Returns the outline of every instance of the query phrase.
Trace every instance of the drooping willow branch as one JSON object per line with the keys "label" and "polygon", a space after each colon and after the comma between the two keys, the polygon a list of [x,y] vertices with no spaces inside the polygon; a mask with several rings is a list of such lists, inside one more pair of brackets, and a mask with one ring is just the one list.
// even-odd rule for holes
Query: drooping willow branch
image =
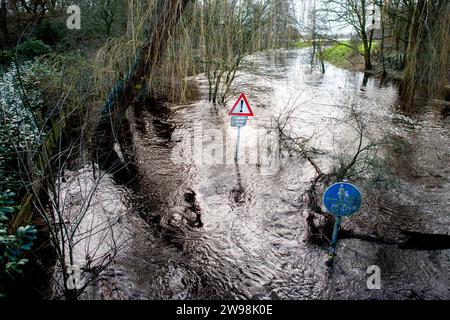
{"label": "drooping willow branch", "polygon": [[95,152],[94,156],[98,161],[101,168],[108,170],[113,167],[119,162],[119,158],[114,149],[114,144],[117,140],[117,136],[120,130],[122,119],[128,107],[135,102],[141,91],[146,85],[148,76],[161,60],[162,55],[168,44],[171,34],[173,34],[176,26],[182,14],[190,0],[180,0],[168,1],[160,0],[157,7],[157,11],[152,30],[149,35],[133,68],[123,80],[118,81],[110,92],[104,105],[101,111],[101,116],[98,122],[95,130],[94,139]]}

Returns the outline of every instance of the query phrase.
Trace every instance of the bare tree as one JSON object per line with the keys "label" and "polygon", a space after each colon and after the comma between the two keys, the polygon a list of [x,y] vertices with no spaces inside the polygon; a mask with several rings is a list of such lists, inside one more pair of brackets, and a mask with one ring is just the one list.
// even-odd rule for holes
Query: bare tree
{"label": "bare tree", "polygon": [[122,1],[114,0],[102,0],[97,2],[93,8],[93,23],[98,26],[101,30],[107,37],[111,36],[114,30],[116,30],[117,26],[121,26],[120,22],[120,18],[124,16],[125,11],[126,7],[126,2]]}
{"label": "bare tree", "polygon": [[316,133],[314,133],[309,137],[305,137],[297,133],[295,129],[298,118],[296,114],[301,110],[302,105],[298,103],[300,96],[290,101],[286,109],[278,115],[272,119],[272,124],[270,129],[276,133],[278,137],[279,155],[281,157],[283,152],[287,152],[289,156],[297,155],[307,160],[311,165],[319,176],[323,175],[323,172],[314,159],[314,155],[320,151],[310,145],[310,142]]}
{"label": "bare tree", "polygon": [[257,51],[287,46],[289,39],[289,33],[294,22],[290,1],[280,0],[267,0],[259,2],[246,0],[241,2],[225,0],[205,1],[200,11],[201,17],[200,21],[201,43],[203,50],[201,59],[204,65],[205,73],[209,86],[209,100],[215,104],[225,102],[231,90],[231,85],[237,76],[237,71],[243,67],[246,58]]}
{"label": "bare tree", "polygon": [[352,128],[355,133],[355,138],[349,143],[347,142],[344,144],[352,146],[350,150],[345,150],[343,146],[337,146],[337,162],[332,170],[332,174],[337,182],[346,179],[352,179],[364,176],[367,173],[371,171],[371,161],[376,155],[377,149],[382,143],[382,141],[368,138],[367,123],[363,114],[360,110],[361,108],[361,102],[354,97],[348,97],[343,101],[344,105],[339,106],[343,109],[348,111],[349,117],[339,122],[344,126]]}
{"label": "bare tree", "polygon": [[[273,129],[278,133],[280,150],[280,154],[286,151],[289,156],[296,155],[306,160],[314,168],[316,175],[311,181],[309,189],[303,194],[303,202],[305,206],[306,219],[309,230],[309,240],[316,242],[326,242],[330,240],[333,227],[333,218],[321,210],[321,195],[329,184],[346,179],[356,179],[369,178],[374,169],[373,165],[379,148],[383,141],[370,139],[365,118],[361,111],[361,102],[354,97],[346,97],[338,106],[348,115],[339,121],[339,127],[348,127],[353,129],[354,135],[348,140],[341,143],[335,142],[334,149],[335,155],[314,148],[311,143],[314,133],[308,138],[298,134],[295,129],[299,120],[297,113],[302,109],[297,100],[292,101],[283,113],[273,119]],[[321,168],[316,158],[326,153],[332,160],[332,164],[328,170]]]}
{"label": "bare tree", "polygon": [[[45,130],[41,129],[43,143],[33,147],[29,144],[29,150],[24,151],[19,147],[15,147],[18,159],[20,163],[22,183],[30,197],[34,213],[41,218],[44,224],[57,259],[57,267],[53,277],[56,290],[55,294],[61,294],[68,299],[77,299],[84,291],[114,260],[116,256],[127,240],[126,235],[117,228],[120,217],[117,213],[118,209],[113,199],[105,198],[103,191],[99,188],[108,178],[105,172],[96,171],[100,173],[95,175],[92,166],[89,171],[85,167],[77,172],[78,165],[71,171],[69,167],[70,158],[79,157],[80,150],[85,153],[84,137],[85,133],[82,129],[79,138],[73,138],[70,144],[66,145],[63,139],[64,124],[69,116],[60,109],[54,112],[61,115],[59,121],[53,125],[53,131],[49,134],[44,134]],[[62,106],[67,96],[63,95],[56,108]]]}
{"label": "bare tree", "polygon": [[[42,219],[57,257],[57,270],[54,275],[54,283],[61,289],[60,293],[67,299],[77,299],[83,292],[99,275],[106,268],[113,262],[116,256],[127,240],[123,232],[118,232],[117,225],[120,217],[114,213],[117,209],[111,199],[105,199],[104,194],[99,188],[107,178],[106,173],[99,171],[99,175],[94,175],[90,169],[92,176],[87,175],[86,168],[68,178],[69,166],[69,159],[77,155],[80,150],[85,150],[83,132],[68,145],[64,143],[62,134],[58,136],[56,132],[61,132],[65,121],[62,110],[53,111],[61,116],[59,124],[55,124],[50,135],[43,134],[42,139],[43,143],[34,147],[28,144],[29,150],[23,150],[18,146],[14,147],[20,164],[22,183],[30,197],[34,213]],[[63,105],[66,96],[62,96],[59,106]],[[105,211],[101,207],[110,205],[109,209]]]}
{"label": "bare tree", "polygon": [[[55,254],[57,262],[56,269],[52,279],[56,285],[56,292],[68,299],[77,299],[91,283],[95,281],[101,272],[111,264],[127,240],[127,234],[120,226],[121,214],[124,210],[116,198],[106,198],[100,187],[104,188],[112,178],[104,172],[95,170],[86,154],[87,150],[86,140],[87,132],[90,127],[89,111],[78,103],[79,97],[71,81],[79,81],[70,75],[73,70],[65,69],[66,73],[56,72],[46,77],[48,88],[57,85],[59,96],[43,118],[32,101],[41,99],[33,85],[31,94],[29,87],[25,86],[30,75],[22,73],[22,68],[16,64],[13,81],[16,89],[8,93],[16,104],[12,107],[1,105],[0,118],[3,123],[12,117],[18,118],[20,123],[19,131],[5,129],[6,140],[1,142],[9,145],[17,162],[17,174],[21,185],[26,193],[23,210],[33,213],[37,221],[41,221]],[[79,126],[68,134],[65,130],[68,123]],[[113,167],[110,172],[114,173],[119,167]],[[67,86],[60,84],[63,78]]]}
{"label": "bare tree", "polygon": [[317,64],[319,64],[320,70],[323,73],[325,73],[324,55],[324,50],[323,45],[324,39],[323,35],[325,34],[325,28],[321,24],[320,17],[316,5],[316,1],[314,0],[309,17],[309,27],[306,28],[310,36],[312,44],[311,62],[310,63],[312,68]]}
{"label": "bare tree", "polygon": [[[365,70],[371,70],[373,66],[371,58],[372,44],[376,20],[376,10],[375,1],[371,0],[331,0],[326,2],[326,7],[325,11],[327,15],[327,19],[337,28],[343,28],[349,26],[351,26],[357,34],[363,45],[363,52],[362,54],[364,58]],[[355,48],[345,43],[334,40],[334,41],[339,43],[359,52],[358,48]]]}

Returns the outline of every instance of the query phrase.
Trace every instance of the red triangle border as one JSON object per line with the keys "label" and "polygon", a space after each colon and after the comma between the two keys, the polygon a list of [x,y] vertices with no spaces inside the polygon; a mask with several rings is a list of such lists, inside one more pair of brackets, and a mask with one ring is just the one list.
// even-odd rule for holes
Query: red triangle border
{"label": "red triangle border", "polygon": [[[245,93],[241,93],[241,94],[237,100],[233,107],[228,114],[230,116],[254,116],[254,114],[246,97]],[[243,99],[245,104],[246,104],[248,109],[251,112],[246,114],[238,113],[234,113],[234,111],[238,105],[241,99]]]}

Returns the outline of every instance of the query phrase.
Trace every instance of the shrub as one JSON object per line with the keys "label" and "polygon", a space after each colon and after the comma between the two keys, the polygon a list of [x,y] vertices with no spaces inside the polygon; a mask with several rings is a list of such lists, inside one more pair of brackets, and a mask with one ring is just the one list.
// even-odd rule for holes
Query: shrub
{"label": "shrub", "polygon": [[10,219],[11,215],[15,212],[14,201],[15,194],[11,192],[0,192],[0,277],[3,277],[5,274],[14,279],[15,275],[23,273],[23,266],[29,261],[23,257],[26,252],[30,250],[36,237],[37,231],[33,226],[19,227],[14,236],[8,233],[7,223]]}
{"label": "shrub", "polygon": [[31,38],[32,39],[28,39],[24,42],[15,48],[18,55],[24,58],[28,58],[29,59],[47,54],[48,54],[53,51],[52,50],[50,46],[46,44],[41,40],[39,40]]}
{"label": "shrub", "polygon": [[35,39],[41,40],[48,45],[53,46],[60,42],[64,39],[64,34],[62,31],[65,27],[60,23],[56,22],[46,19],[38,26],[34,32]]}
{"label": "shrub", "polygon": [[13,53],[9,50],[2,50],[4,51],[0,51],[0,65],[4,65],[6,66],[10,64],[12,60],[13,56]]}

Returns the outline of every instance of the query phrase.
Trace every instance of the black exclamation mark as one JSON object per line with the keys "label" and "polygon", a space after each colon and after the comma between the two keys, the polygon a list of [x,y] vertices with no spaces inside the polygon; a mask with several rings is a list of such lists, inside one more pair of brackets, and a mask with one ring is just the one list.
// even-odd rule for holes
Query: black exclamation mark
{"label": "black exclamation mark", "polygon": [[243,106],[244,102],[245,101],[241,100],[240,113],[243,113]]}

